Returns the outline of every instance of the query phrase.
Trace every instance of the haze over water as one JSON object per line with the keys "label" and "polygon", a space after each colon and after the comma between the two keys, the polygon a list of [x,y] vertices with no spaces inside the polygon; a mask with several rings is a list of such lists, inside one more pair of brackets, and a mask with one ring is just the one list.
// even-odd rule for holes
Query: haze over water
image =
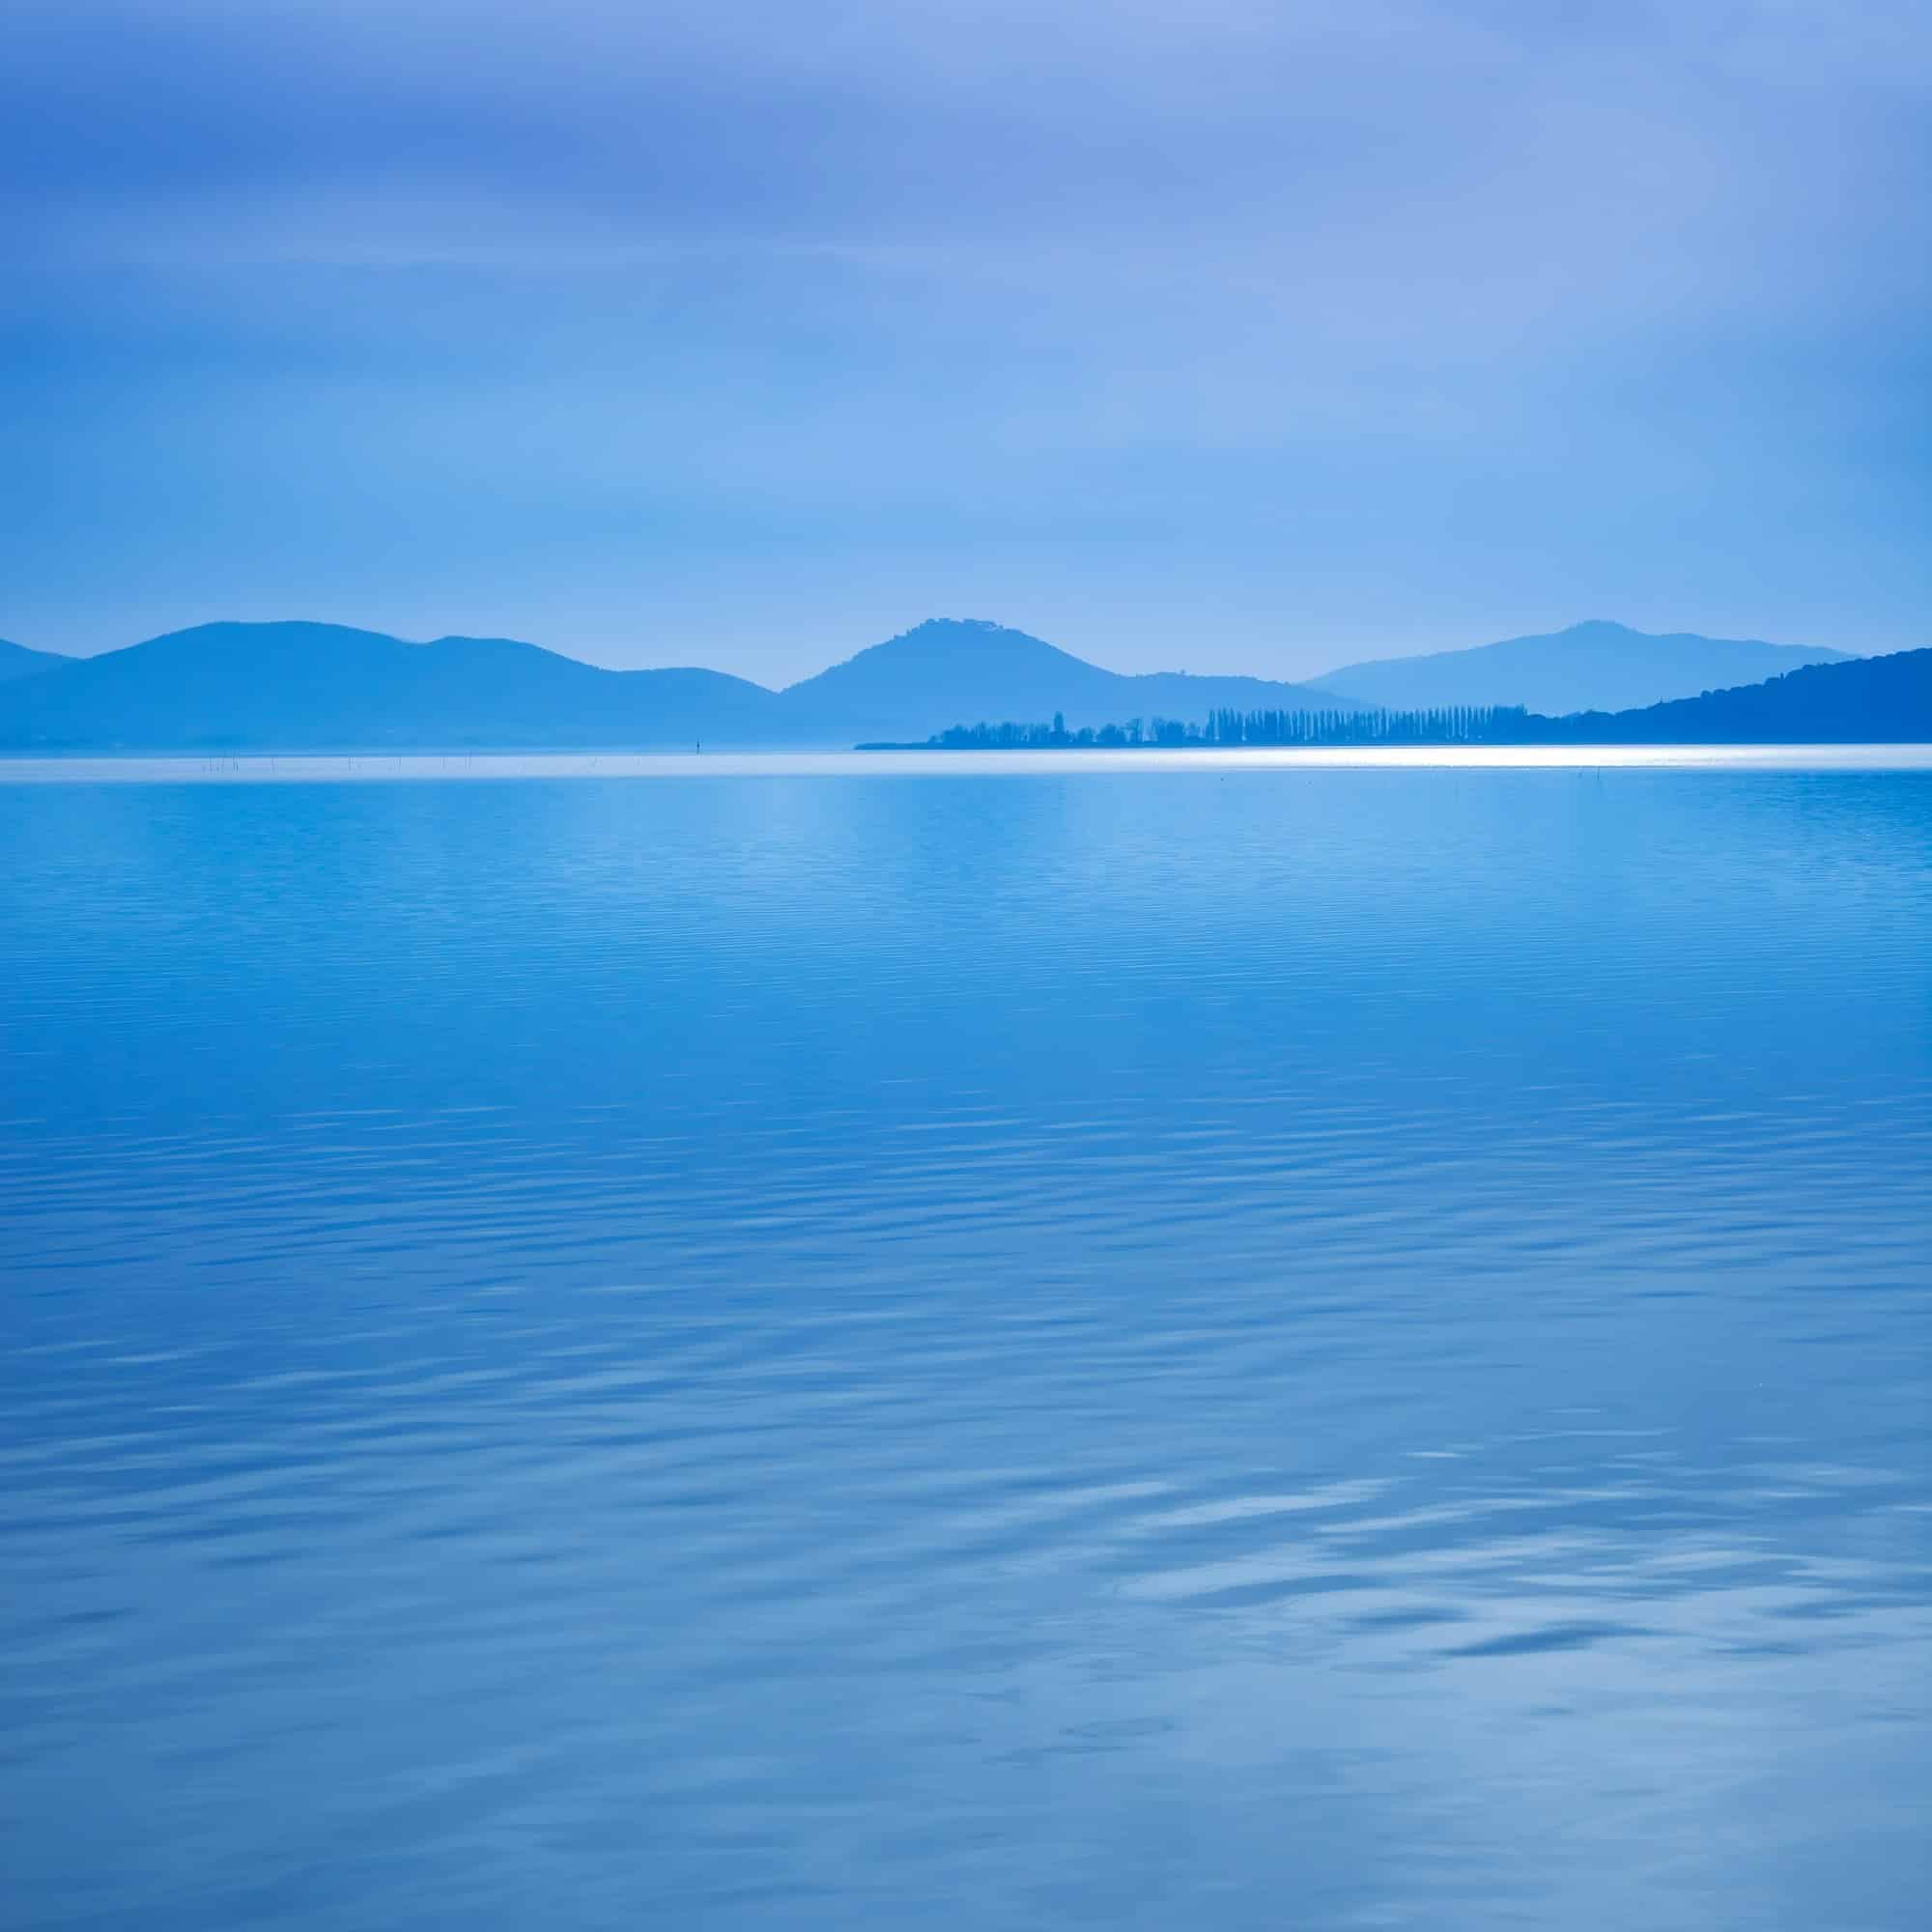
{"label": "haze over water", "polygon": [[6,1305],[0,1801],[13,1826],[0,1922],[19,1927],[672,1926],[1899,1928],[1922,1923],[1932,1790],[1932,772],[1809,769],[1340,769],[1280,759],[1118,770],[956,767],[509,781],[0,783],[0,1271]]}

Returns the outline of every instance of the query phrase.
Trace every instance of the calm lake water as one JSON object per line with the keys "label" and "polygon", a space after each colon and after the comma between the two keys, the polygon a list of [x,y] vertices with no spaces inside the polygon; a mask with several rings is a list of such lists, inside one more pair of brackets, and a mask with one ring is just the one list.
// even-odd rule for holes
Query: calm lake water
{"label": "calm lake water", "polygon": [[1899,1928],[1925,1923],[1932,1774],[1932,772],[1846,770],[1329,769],[1279,760],[1251,767],[745,770],[729,776],[299,782],[0,782],[0,1272],[8,1330],[0,1395],[0,1791],[8,1927],[973,1927]]}

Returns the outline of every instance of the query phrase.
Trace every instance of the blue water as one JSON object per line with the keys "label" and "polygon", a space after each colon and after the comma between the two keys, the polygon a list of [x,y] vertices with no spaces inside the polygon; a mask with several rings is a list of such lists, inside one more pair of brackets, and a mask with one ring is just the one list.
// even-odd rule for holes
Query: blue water
{"label": "blue water", "polygon": [[1,1530],[0,1918],[9,1927],[908,1927],[1918,1928],[1932,1873],[1932,773],[1306,768],[444,781],[0,784]]}

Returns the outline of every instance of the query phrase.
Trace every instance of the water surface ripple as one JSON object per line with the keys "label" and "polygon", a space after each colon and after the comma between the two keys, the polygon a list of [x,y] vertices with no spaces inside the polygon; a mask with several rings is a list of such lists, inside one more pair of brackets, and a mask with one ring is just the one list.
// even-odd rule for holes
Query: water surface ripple
{"label": "water surface ripple", "polygon": [[9,1824],[8,1927],[987,1926],[1898,1928],[1923,1923],[1932,1781],[1932,773],[1270,768],[1114,772],[411,781],[0,784],[0,1265],[8,1325],[0,1419],[0,1792]]}

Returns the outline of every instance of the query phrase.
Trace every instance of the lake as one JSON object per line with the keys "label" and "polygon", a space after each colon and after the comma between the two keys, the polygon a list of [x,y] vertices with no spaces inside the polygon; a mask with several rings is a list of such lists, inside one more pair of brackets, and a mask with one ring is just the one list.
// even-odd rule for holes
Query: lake
{"label": "lake", "polygon": [[1924,1923],[1932,1776],[1932,782],[1924,753],[1698,759],[993,759],[552,762],[0,766],[0,1281],[5,1287],[0,1740],[7,1927],[862,1927],[1898,1928]]}

